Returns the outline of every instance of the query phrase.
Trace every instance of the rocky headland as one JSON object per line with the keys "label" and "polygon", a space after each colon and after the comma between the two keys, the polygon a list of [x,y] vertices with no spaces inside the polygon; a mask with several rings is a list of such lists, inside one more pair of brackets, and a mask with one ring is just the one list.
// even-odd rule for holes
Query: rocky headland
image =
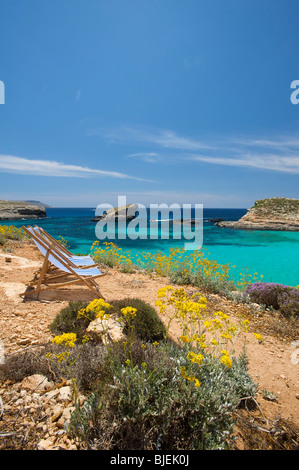
{"label": "rocky headland", "polygon": [[214,222],[216,226],[229,228],[251,230],[262,230],[285,231],[299,231],[299,199],[276,197],[256,201],[253,207],[249,209],[243,217],[237,221],[220,221]]}
{"label": "rocky headland", "polygon": [[37,219],[46,217],[46,211],[45,207],[28,202],[22,201],[12,201],[0,200],[0,220],[12,220],[33,219]]}

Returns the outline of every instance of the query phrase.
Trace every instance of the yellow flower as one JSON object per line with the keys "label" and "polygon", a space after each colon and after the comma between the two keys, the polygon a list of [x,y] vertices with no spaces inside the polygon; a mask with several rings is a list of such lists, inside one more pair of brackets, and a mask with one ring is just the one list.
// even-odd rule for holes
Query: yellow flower
{"label": "yellow flower", "polygon": [[80,309],[78,312],[77,317],[78,319],[84,317],[85,313],[85,309]]}
{"label": "yellow flower", "polygon": [[102,310],[98,312],[96,316],[96,319],[105,320],[111,317],[110,316],[109,314],[105,314],[107,313],[103,310]]}
{"label": "yellow flower", "polygon": [[126,319],[128,319],[132,318],[136,316],[137,309],[132,307],[127,307],[122,309],[121,308],[121,312]]}
{"label": "yellow flower", "polygon": [[179,339],[183,342],[186,343],[190,341],[191,341],[186,335],[182,335]]}
{"label": "yellow flower", "polygon": [[221,336],[223,338],[228,339],[232,339],[232,337],[229,333],[225,332],[226,333],[222,333]]}
{"label": "yellow flower", "polygon": [[229,368],[232,366],[232,361],[229,356],[224,355],[220,358],[220,362],[225,365]]}
{"label": "yellow flower", "polygon": [[158,298],[162,298],[166,296],[166,289],[164,288],[162,288],[158,290],[157,295]]}
{"label": "yellow flower", "polygon": [[85,310],[87,312],[93,312],[97,313],[103,310],[108,310],[112,308],[112,305],[111,305],[103,300],[104,299],[96,299],[89,303]]}
{"label": "yellow flower", "polygon": [[75,333],[63,333],[62,335],[56,336],[52,339],[52,343],[59,345],[64,345],[67,347],[74,347],[77,338]]}
{"label": "yellow flower", "polygon": [[259,341],[257,342],[261,342],[259,343],[263,342],[263,338],[260,334],[254,333],[255,338]]}
{"label": "yellow flower", "polygon": [[195,386],[198,387],[201,385],[201,381],[200,383],[198,379],[195,379]]}
{"label": "yellow flower", "polygon": [[188,380],[189,378],[187,374],[186,373],[185,369],[182,367],[180,367],[180,369],[182,377]]}
{"label": "yellow flower", "polygon": [[184,368],[182,367],[180,368],[182,377],[187,380],[191,382],[194,382],[196,387],[199,387],[201,384],[198,379],[193,376],[188,376]]}
{"label": "yellow flower", "polygon": [[220,359],[220,362],[225,365],[229,368],[232,366],[232,361],[227,350],[222,350],[221,353],[222,355]]}
{"label": "yellow flower", "polygon": [[204,356],[200,354],[197,354],[192,351],[190,351],[187,356],[187,360],[188,359],[193,363],[201,364],[204,358]]}

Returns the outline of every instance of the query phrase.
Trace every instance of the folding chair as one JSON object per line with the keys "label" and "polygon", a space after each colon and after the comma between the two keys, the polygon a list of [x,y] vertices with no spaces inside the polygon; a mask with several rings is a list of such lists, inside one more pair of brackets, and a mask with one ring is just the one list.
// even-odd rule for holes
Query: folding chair
{"label": "folding chair", "polygon": [[84,266],[98,266],[94,261],[89,255],[85,256],[74,255],[63,245],[42,228],[34,225],[34,230],[37,235],[43,236],[47,243],[51,245],[58,250],[58,252],[62,254],[66,258],[77,266],[79,267]]}
{"label": "folding chair", "polygon": [[[107,273],[103,273],[96,267],[89,267],[79,268],[72,262],[57,252],[56,248],[46,243],[41,236],[38,236],[33,227],[23,227],[21,228],[30,236],[41,253],[44,257],[44,262],[40,272],[38,280],[33,281],[27,285],[32,289],[20,295],[25,296],[29,294],[36,293],[38,299],[40,291],[42,291],[63,287],[74,284],[82,284],[89,288],[97,297],[104,298],[101,293],[95,279],[105,275]],[[72,278],[63,282],[56,281],[63,277]],[[50,283],[54,281],[54,285]]]}

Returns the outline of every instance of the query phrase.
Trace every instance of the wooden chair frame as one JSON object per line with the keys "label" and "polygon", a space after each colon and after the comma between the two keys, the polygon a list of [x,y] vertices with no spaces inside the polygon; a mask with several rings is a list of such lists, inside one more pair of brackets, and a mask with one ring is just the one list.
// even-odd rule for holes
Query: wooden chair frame
{"label": "wooden chair frame", "polygon": [[[32,289],[19,295],[24,296],[34,293],[36,293],[38,299],[41,291],[42,291],[64,287],[74,284],[82,284],[89,288],[97,297],[104,298],[98,286],[94,280],[107,274],[99,271],[99,274],[89,275],[86,270],[90,268],[94,269],[95,266],[87,266],[83,268],[79,268],[60,252],[58,254],[56,246],[47,244],[43,237],[36,233],[33,227],[28,228],[24,226],[22,228],[33,240],[45,250],[44,261],[38,279],[33,281],[28,284],[28,287]],[[59,283],[59,278],[67,278],[68,280]],[[54,262],[49,260],[50,255]],[[54,264],[56,259],[58,266]]]}

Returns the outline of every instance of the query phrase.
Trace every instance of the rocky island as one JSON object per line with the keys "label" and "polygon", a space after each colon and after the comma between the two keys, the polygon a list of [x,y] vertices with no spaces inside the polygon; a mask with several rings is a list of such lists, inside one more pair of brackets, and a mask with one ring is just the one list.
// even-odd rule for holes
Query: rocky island
{"label": "rocky island", "polygon": [[33,219],[37,219],[46,217],[46,209],[40,205],[36,205],[29,202],[23,201],[12,201],[0,200],[0,220],[10,220]]}
{"label": "rocky island", "polygon": [[266,199],[256,201],[253,207],[249,209],[243,217],[237,221],[220,221],[215,223],[216,226],[229,228],[251,230],[295,231],[299,231],[299,200],[295,199],[278,197]]}
{"label": "rocky island", "polygon": [[136,216],[136,212],[138,209],[138,204],[129,204],[127,205],[118,207],[110,209],[107,211],[102,215],[95,216],[92,220],[93,221],[98,221],[103,219],[106,221],[108,221],[114,218],[116,219],[114,220],[124,220],[128,221],[134,219]]}

